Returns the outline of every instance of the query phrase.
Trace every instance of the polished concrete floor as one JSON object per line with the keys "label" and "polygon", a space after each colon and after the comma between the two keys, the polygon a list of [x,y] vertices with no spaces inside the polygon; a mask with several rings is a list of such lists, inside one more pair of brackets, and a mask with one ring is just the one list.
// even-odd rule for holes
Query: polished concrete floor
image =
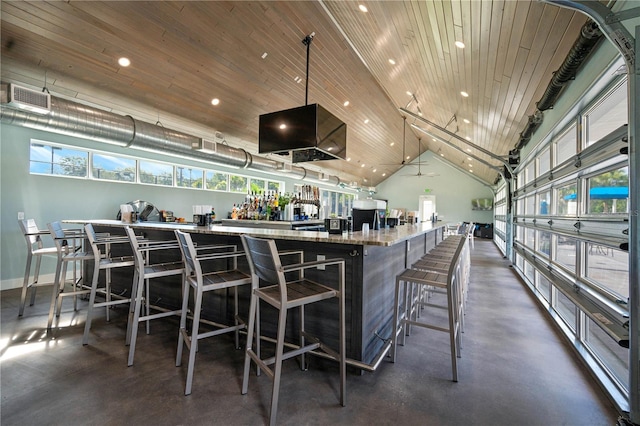
{"label": "polished concrete floor", "polygon": [[[472,270],[458,383],[452,383],[447,336],[443,333],[415,328],[404,347],[399,347],[395,365],[385,360],[375,372],[347,376],[347,407],[339,407],[337,369],[313,359],[308,371],[300,371],[295,360],[288,360],[284,369],[278,415],[278,424],[428,425],[614,425],[619,414],[548,321],[490,240],[477,240],[472,255]],[[2,425],[257,425],[267,423],[271,381],[265,376],[251,376],[248,395],[240,395],[243,352],[233,349],[232,338],[223,336],[202,341],[198,352],[192,395],[184,397],[186,363],[177,368],[174,363],[178,324],[174,318],[155,321],[150,335],[139,334],[135,365],[126,367],[127,348],[123,345],[126,327],[125,308],[114,309],[110,324],[98,317],[94,322],[89,346],[81,346],[85,311],[83,301],[75,314],[68,300],[57,328],[50,336],[45,333],[50,289],[41,287],[35,306],[26,308],[24,318],[17,319],[19,291],[12,290],[1,292],[1,400],[0,421]]]}

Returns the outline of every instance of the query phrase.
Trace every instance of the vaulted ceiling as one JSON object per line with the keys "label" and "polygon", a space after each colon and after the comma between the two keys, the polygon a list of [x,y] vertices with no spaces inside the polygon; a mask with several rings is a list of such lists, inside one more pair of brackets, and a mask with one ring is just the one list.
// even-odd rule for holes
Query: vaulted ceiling
{"label": "vaulted ceiling", "polygon": [[[584,15],[537,1],[446,0],[368,1],[149,1],[1,1],[2,81],[49,89],[52,94],[201,137],[220,131],[229,145],[258,153],[258,115],[305,105],[306,55],[305,36],[315,32],[309,54],[308,103],[318,103],[348,124],[347,151],[348,159],[299,164],[368,186],[375,186],[427,148],[445,160],[491,184],[497,176],[496,169],[469,157],[469,153],[499,168],[501,163],[466,144],[465,140],[497,155],[505,157],[515,144],[550,80],[566,56],[586,19]],[[119,57],[130,58],[131,66],[119,66]],[[455,47],[456,40],[464,43],[464,48]],[[211,99],[218,98],[220,103],[213,107]]]}

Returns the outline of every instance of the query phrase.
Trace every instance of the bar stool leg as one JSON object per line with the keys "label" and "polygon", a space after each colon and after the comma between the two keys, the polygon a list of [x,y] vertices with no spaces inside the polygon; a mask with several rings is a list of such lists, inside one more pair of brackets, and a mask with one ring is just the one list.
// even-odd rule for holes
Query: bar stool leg
{"label": "bar stool leg", "polygon": [[[247,341],[245,351],[245,357],[243,378],[241,394],[244,395],[248,392],[248,384],[251,360],[249,353],[252,349],[254,334],[254,329],[257,323],[256,319],[257,315],[257,307],[258,297],[252,294],[250,299],[249,318],[247,333]],[[259,341],[259,331],[256,340]],[[258,357],[259,359],[259,352],[257,352]]]}
{"label": "bar stool leg", "polygon": [[[99,277],[99,259],[95,259],[93,276],[88,307],[82,344],[87,345],[88,343],[89,333],[91,326],[93,312],[93,308],[95,301],[96,294]],[[107,319],[108,317],[108,311],[109,307],[107,305]]]}
{"label": "bar stool leg", "polygon": [[287,309],[283,307],[279,313],[279,321],[278,325],[276,349],[272,393],[272,397],[270,413],[270,425],[275,425],[276,423],[278,401],[279,399],[279,391],[282,367],[282,361],[283,354],[285,333],[286,329]]}
{"label": "bar stool leg", "polygon": [[49,314],[48,318],[48,322],[47,329],[51,330],[52,326],[53,320],[55,309],[56,311],[58,297],[60,290],[60,278],[62,266],[60,260],[57,265],[54,279],[54,283],[53,288]]}
{"label": "bar stool leg", "polygon": [[186,334],[186,325],[187,321],[188,305],[190,290],[190,283],[185,282],[183,286],[183,295],[181,315],[180,323],[180,327],[176,360],[176,366],[180,366],[182,361],[182,353],[185,339],[189,337]]}
{"label": "bar stool leg", "polygon": [[198,342],[198,337],[202,300],[203,294],[202,289],[198,287],[195,294],[195,300],[193,318],[192,331],[190,341],[190,345],[188,345],[189,351],[189,357],[187,377],[187,381],[185,391],[185,395],[191,394],[193,375]]}
{"label": "bar stool leg", "polygon": [[394,318],[392,334],[392,346],[390,355],[391,359],[391,362],[395,362],[398,336],[400,324],[399,314],[400,310],[400,296],[399,292],[400,286],[400,280],[396,277],[395,290],[395,295],[394,314]]}
{"label": "bar stool leg", "polygon": [[[304,336],[305,328],[305,324],[304,320],[305,316],[304,309],[304,305],[299,306],[299,317],[300,321],[299,330],[300,330],[299,335],[300,347],[305,347],[305,340]],[[305,353],[300,354],[300,368],[304,371],[309,370],[306,364],[306,360]]]}
{"label": "bar stool leg", "polygon": [[[25,274],[23,282],[19,312],[19,316],[23,316],[24,308],[25,308],[27,291],[29,284],[32,256],[31,252],[29,252],[27,258],[26,263]],[[35,284],[37,281],[40,261],[40,257],[39,255],[36,261],[36,267],[34,275],[34,285],[32,286],[31,297],[31,301],[30,306],[34,304],[35,296]]]}
{"label": "bar stool leg", "polygon": [[[62,266],[62,271],[60,279],[60,290],[57,295],[56,306],[56,317],[59,318],[61,313],[62,299],[61,295],[64,291],[66,284],[67,266],[67,262],[64,262]],[[74,274],[72,291],[76,291],[75,282],[75,267],[74,269]],[[74,294],[74,311],[77,310],[76,300],[76,296]]]}
{"label": "bar stool leg", "polygon": [[[239,319],[238,298],[238,288],[234,286],[233,290],[234,294],[234,325],[237,326],[239,325]],[[236,349],[240,349],[239,334],[239,329],[236,329],[234,335],[235,333],[235,345]]]}
{"label": "bar stool leg", "polygon": [[133,325],[134,312],[138,305],[138,296],[139,278],[137,268],[134,268],[134,274],[132,284],[132,291],[131,289],[132,300],[129,306],[127,329],[126,336],[125,345],[130,345]]}
{"label": "bar stool leg", "polygon": [[[346,406],[346,340],[345,309],[345,294],[344,287],[340,289],[339,304],[339,325],[340,329],[339,333],[340,343],[340,391],[341,395],[340,400],[341,406]],[[342,265],[340,265],[340,274],[342,277],[342,283],[344,283],[344,270]]]}
{"label": "bar stool leg", "polygon": [[136,298],[130,303],[130,309],[128,329],[129,343],[128,366],[133,365],[138,331],[142,300],[143,284],[141,277],[136,271],[134,278],[138,279],[134,283],[135,295],[131,295]]}

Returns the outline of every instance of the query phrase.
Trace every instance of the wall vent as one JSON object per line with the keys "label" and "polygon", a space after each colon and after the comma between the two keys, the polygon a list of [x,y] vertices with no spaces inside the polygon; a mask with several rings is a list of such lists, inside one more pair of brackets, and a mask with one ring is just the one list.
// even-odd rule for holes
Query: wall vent
{"label": "wall vent", "polygon": [[41,92],[13,84],[8,85],[6,104],[8,106],[40,114],[46,114],[50,112],[51,108],[51,95],[48,93]]}
{"label": "wall vent", "polygon": [[215,154],[217,153],[217,142],[203,138],[199,138],[198,140],[192,143],[192,149],[200,151],[204,153]]}

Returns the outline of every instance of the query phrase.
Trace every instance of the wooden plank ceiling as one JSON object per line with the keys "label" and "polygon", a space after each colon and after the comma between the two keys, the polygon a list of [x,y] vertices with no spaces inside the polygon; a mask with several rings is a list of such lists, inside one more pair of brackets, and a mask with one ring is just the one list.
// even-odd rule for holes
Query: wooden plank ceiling
{"label": "wooden plank ceiling", "polygon": [[[258,115],[305,104],[306,48],[301,41],[306,35],[315,32],[310,52],[308,103],[319,103],[348,124],[347,154],[350,159],[297,164],[367,186],[374,186],[400,169],[404,154],[411,161],[419,154],[419,142],[445,160],[492,184],[498,173],[410,126],[414,123],[468,150],[462,142],[409,117],[403,142],[403,116],[398,108],[403,107],[497,155],[505,156],[512,149],[552,76],[569,51],[586,19],[581,14],[535,1],[446,0],[376,1],[289,1],[275,2],[71,1],[1,1],[2,81],[49,89],[51,94],[96,106],[201,137],[210,137],[218,130],[229,144],[257,154]],[[132,63],[128,68],[117,65],[119,56],[129,57]],[[483,154],[472,152],[495,166],[500,164]],[[211,98],[220,98],[219,106],[211,106]],[[466,47],[458,49],[453,42],[462,41]]]}

